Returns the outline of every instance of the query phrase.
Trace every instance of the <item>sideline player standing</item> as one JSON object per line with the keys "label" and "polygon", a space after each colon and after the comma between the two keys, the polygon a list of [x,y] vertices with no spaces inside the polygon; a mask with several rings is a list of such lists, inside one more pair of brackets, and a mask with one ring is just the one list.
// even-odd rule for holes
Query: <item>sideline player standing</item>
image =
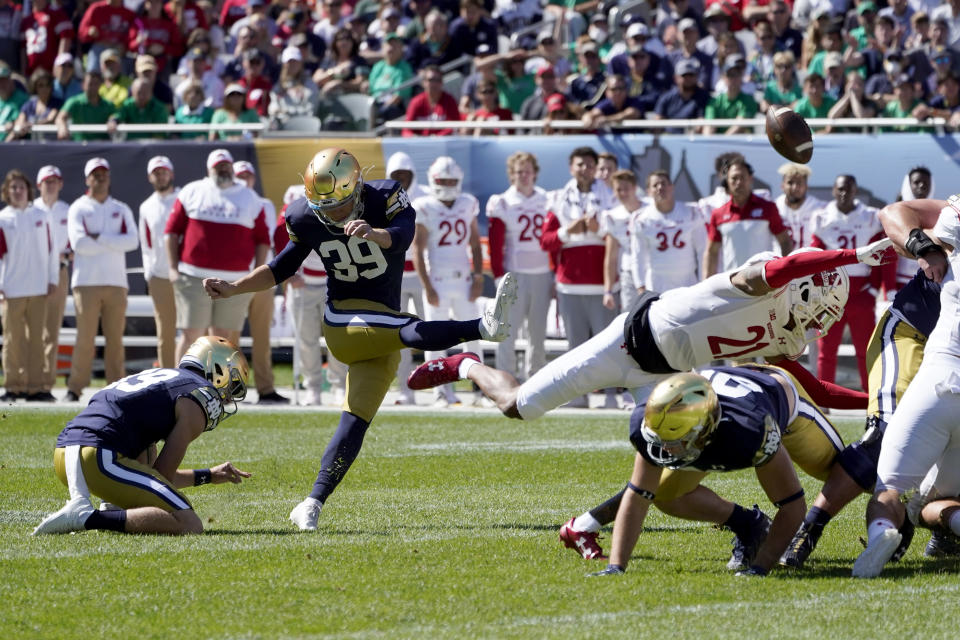
{"label": "sideline player standing", "polygon": [[[425,300],[425,319],[429,321],[470,318],[476,314],[475,300],[482,292],[483,281],[482,266],[482,254],[477,218],[479,214],[479,201],[471,194],[462,192],[463,171],[450,156],[441,156],[427,169],[431,195],[414,200],[412,205],[416,213],[416,222],[414,264],[423,287]],[[436,390],[435,406],[448,406],[459,402],[450,384]],[[477,351],[478,345],[472,342],[464,344],[463,351]],[[443,353],[428,352],[424,355],[428,359],[439,357]]]}
{"label": "sideline player standing", "polygon": [[[387,178],[398,181],[411,201],[430,194],[428,188],[419,183],[413,162],[409,155],[403,152],[394,152],[387,161],[386,170]],[[416,317],[424,317],[423,287],[415,268],[413,255],[416,248],[412,242],[405,255],[404,273],[401,286],[400,311],[408,311],[412,303]],[[406,379],[414,368],[411,350],[405,348],[401,353],[397,374],[399,390],[399,396],[395,403],[402,405],[416,405],[414,392],[406,386]]]}
{"label": "sideline player standing", "polygon": [[173,367],[175,363],[176,335],[176,310],[172,283],[169,279],[169,267],[164,239],[164,231],[174,203],[179,193],[179,188],[174,186],[174,166],[167,156],[154,156],[147,164],[147,177],[154,191],[139,207],[139,233],[144,275],[153,304],[157,335],[157,350],[159,366],[163,368]]}
{"label": "sideline player standing", "polygon": [[[97,392],[85,409],[70,421],[59,435],[54,455],[54,472],[69,491],[70,498],[63,508],[42,520],[32,534],[56,534],[95,529],[121,532],[177,535],[202,533],[204,527],[189,501],[177,490],[185,487],[230,482],[237,484],[251,475],[226,462],[208,469],[183,470],[178,468],[190,443],[237,411],[236,402],[246,396],[247,363],[241,352],[221,337],[202,337],[187,350],[178,367],[151,369],[124,378]],[[96,511],[90,499],[92,494],[118,508]],[[165,443],[158,456],[156,445],[162,439]]]}
{"label": "sideline player standing", "polygon": [[667,172],[662,170],[651,172],[647,179],[647,191],[652,201],[640,210],[631,222],[630,237],[632,248],[632,267],[635,286],[640,291],[663,292],[674,288],[695,285],[700,279],[700,268],[706,244],[706,230],[699,210],[693,205],[676,202],[673,185]]}
{"label": "sideline player standing", "polygon": [[[601,213],[600,234],[604,239],[605,246],[604,257],[604,292],[602,302],[606,308],[624,311],[630,308],[638,295],[632,271],[632,246],[630,237],[633,217],[643,207],[637,195],[637,177],[631,170],[617,170],[611,176],[615,198],[619,204]],[[613,296],[619,286],[619,298]]]}
{"label": "sideline player standing", "polygon": [[[547,319],[553,287],[554,277],[550,268],[549,255],[539,245],[547,202],[547,192],[535,184],[540,170],[536,157],[529,152],[517,151],[507,158],[507,173],[511,186],[506,192],[492,195],[486,205],[490,257],[493,276],[498,279],[508,272],[515,273],[518,285],[518,302],[511,308],[510,324],[515,330],[497,346],[496,367],[524,380],[547,364],[545,346]],[[515,341],[517,331],[525,323],[528,346],[523,372],[517,369]]]}
{"label": "sideline player standing", "polygon": [[344,149],[330,148],[318,152],[304,171],[305,197],[292,202],[285,213],[291,243],[269,263],[232,282],[210,277],[203,283],[211,297],[220,298],[270,288],[292,276],[310,252],[319,252],[328,273],[328,301],[323,322],[328,347],[335,356],[348,365],[346,400],[337,430],[326,449],[313,490],[290,514],[290,518],[301,530],[315,530],[321,509],[357,456],[365,434],[393,380],[401,349],[443,350],[465,341],[484,339],[502,342],[509,330],[506,320],[516,295],[516,282],[511,273],[502,278],[495,299],[490,302],[479,320],[426,322],[400,311],[399,293],[405,252],[413,238],[416,215],[399,183],[389,180],[364,182],[358,160]]}

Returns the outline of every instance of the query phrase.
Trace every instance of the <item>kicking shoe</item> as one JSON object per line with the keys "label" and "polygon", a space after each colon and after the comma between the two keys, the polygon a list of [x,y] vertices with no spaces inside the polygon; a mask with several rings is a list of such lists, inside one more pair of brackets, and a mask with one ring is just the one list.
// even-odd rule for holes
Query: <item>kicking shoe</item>
{"label": "kicking shoe", "polygon": [[932,533],[931,537],[925,548],[923,555],[926,557],[951,557],[960,556],[960,537],[956,536],[953,532],[940,529],[935,529]]}
{"label": "kicking shoe", "polygon": [[884,531],[868,544],[866,548],[855,561],[852,571],[853,577],[864,578],[873,578],[879,576],[887,562],[889,561],[901,542],[902,536],[898,530],[890,528]]}
{"label": "kicking shoe", "polygon": [[745,571],[752,565],[758,550],[765,539],[770,527],[771,519],[755,504],[750,513],[752,520],[750,530],[744,539],[737,535],[733,540],[733,550],[730,558],[726,566],[730,571]]}
{"label": "kicking shoe", "polygon": [[797,569],[802,569],[805,562],[815,548],[818,541],[819,536],[813,534],[807,524],[803,523],[798,530],[790,542],[786,550],[782,555],[779,561],[780,565]]}
{"label": "kicking shoe", "polygon": [[459,374],[459,366],[466,358],[479,363],[482,362],[478,355],[470,352],[464,352],[453,356],[428,361],[416,368],[407,379],[407,386],[412,390],[424,390],[455,382],[460,379]]}
{"label": "kicking shoe", "polygon": [[289,518],[300,530],[307,531],[316,531],[317,527],[317,523],[323,504],[310,496],[296,506],[290,513]]}
{"label": "kicking shoe", "polygon": [[61,534],[85,530],[84,523],[94,510],[93,506],[88,498],[80,496],[68,501],[65,506],[58,511],[46,517],[33,531],[31,535],[52,534]]}
{"label": "kicking shoe", "polygon": [[274,390],[259,396],[257,404],[289,404],[290,402],[289,398],[281,395]]}
{"label": "kicking shoe", "polygon": [[897,562],[903,557],[909,548],[915,533],[915,526],[909,519],[905,519],[904,522],[898,530],[902,537],[900,542],[890,559],[891,562]]}
{"label": "kicking shoe", "polygon": [[572,527],[576,518],[572,518],[560,528],[559,538],[566,548],[574,549],[585,559],[597,559],[595,560],[607,559],[607,557],[598,543],[598,538],[599,534],[595,532],[577,531]]}
{"label": "kicking shoe", "polygon": [[517,283],[516,276],[509,271],[500,280],[495,298],[488,303],[481,317],[480,326],[481,339],[500,342],[508,338],[510,327],[508,321],[510,309],[517,298]]}

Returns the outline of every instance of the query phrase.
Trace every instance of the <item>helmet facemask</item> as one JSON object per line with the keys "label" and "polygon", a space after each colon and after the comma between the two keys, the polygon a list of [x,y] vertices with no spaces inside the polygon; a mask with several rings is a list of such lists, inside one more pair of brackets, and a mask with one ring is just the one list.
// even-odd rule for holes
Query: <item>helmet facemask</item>
{"label": "helmet facemask", "polygon": [[[433,195],[442,202],[454,202],[462,193],[463,171],[451,157],[444,156],[437,159],[428,170],[428,183]],[[439,184],[441,180],[452,184]]]}
{"label": "helmet facemask", "polygon": [[834,324],[842,317],[849,294],[849,279],[844,269],[838,268],[795,280],[790,284],[791,314],[794,321],[793,334],[805,343],[811,343],[823,337]]}

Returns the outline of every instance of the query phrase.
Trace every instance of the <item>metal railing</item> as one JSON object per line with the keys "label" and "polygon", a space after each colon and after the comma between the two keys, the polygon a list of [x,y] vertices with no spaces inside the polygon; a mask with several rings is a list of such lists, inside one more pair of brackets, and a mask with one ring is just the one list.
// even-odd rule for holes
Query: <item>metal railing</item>
{"label": "metal railing", "polygon": [[[257,123],[187,124],[160,123],[142,124],[117,124],[115,130],[119,133],[192,133],[197,132],[208,133],[212,131],[261,133],[269,130],[269,124],[262,122]],[[107,124],[78,124],[68,126],[69,133],[94,133],[105,134],[109,132]],[[31,126],[31,134],[57,134],[59,128],[54,124],[43,125],[38,124]]]}
{"label": "metal railing", "polygon": [[[682,129],[689,134],[705,126],[716,128],[739,126],[750,129],[754,133],[764,134],[765,118],[743,119],[696,119],[658,120],[625,120],[620,123],[600,126],[589,126],[578,120],[562,120],[547,122],[542,120],[482,121],[417,121],[395,120],[384,122],[381,128],[394,132],[405,129],[416,130],[437,130],[452,129],[487,130],[491,129],[528,130],[541,131],[547,123],[554,130],[593,132],[598,130],[615,132],[627,129],[654,133],[669,129]],[[854,129],[870,132],[888,128],[918,128],[943,134],[946,129],[947,121],[939,117],[922,120],[912,118],[838,118],[810,118],[805,120],[814,131],[827,127]]]}

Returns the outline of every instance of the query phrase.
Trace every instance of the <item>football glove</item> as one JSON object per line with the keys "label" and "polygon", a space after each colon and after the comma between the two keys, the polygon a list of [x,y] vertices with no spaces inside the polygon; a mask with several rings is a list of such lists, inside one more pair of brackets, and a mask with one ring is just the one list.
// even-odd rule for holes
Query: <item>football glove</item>
{"label": "football glove", "polygon": [[888,238],[884,238],[867,245],[856,249],[856,254],[858,262],[871,266],[878,266],[888,261],[889,253],[887,249],[892,246],[892,241]]}
{"label": "football glove", "polygon": [[623,566],[612,564],[608,564],[606,568],[601,571],[588,574],[588,577],[596,577],[612,575],[621,575],[625,573],[625,570]]}

